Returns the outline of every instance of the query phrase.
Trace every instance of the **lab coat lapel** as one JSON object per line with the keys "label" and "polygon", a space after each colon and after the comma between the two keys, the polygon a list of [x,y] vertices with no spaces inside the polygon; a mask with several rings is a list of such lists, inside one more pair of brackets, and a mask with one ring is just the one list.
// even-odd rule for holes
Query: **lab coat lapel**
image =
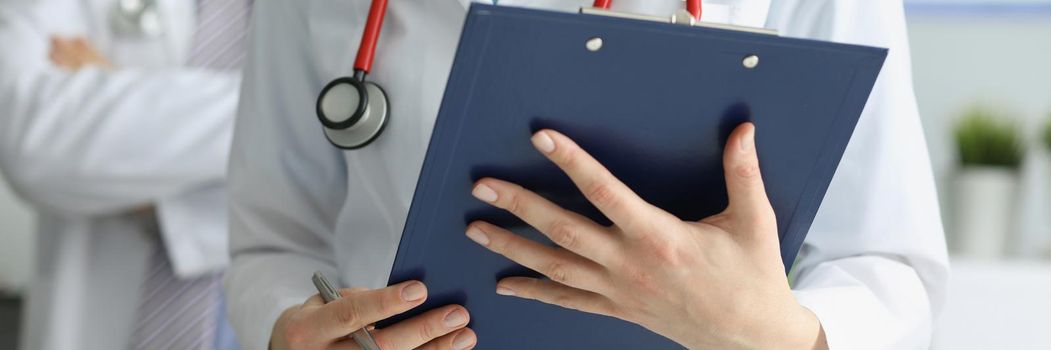
{"label": "lab coat lapel", "polygon": [[176,61],[170,63],[180,65],[186,62],[192,42],[197,20],[196,1],[190,0],[158,0],[158,6],[162,16],[162,25],[164,26],[163,37],[166,47],[171,54],[170,58]]}
{"label": "lab coat lapel", "polygon": [[752,27],[764,27],[768,16],[771,5],[771,0],[735,0],[731,6],[730,23],[736,25]]}
{"label": "lab coat lapel", "polygon": [[108,51],[112,47],[114,40],[113,28],[110,24],[110,20],[116,5],[116,1],[110,0],[79,0],[81,8],[77,11],[87,11],[84,18],[86,21],[83,33],[77,35],[83,35],[91,39],[94,45],[104,51]]}

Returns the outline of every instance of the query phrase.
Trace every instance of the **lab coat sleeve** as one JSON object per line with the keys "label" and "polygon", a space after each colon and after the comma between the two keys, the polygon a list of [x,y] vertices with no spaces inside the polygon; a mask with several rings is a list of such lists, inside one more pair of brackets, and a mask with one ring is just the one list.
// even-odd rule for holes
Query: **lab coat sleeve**
{"label": "lab coat sleeve", "polygon": [[948,274],[948,261],[932,172],[911,81],[910,58],[902,0],[787,0],[773,2],[769,26],[779,29],[783,35],[868,45],[889,48],[889,56],[806,240],[795,268],[793,286],[798,301],[815,313],[820,320],[831,349],[925,349],[929,347],[933,321],[944,303]]}
{"label": "lab coat sleeve", "polygon": [[282,311],[317,293],[309,278],[314,271],[322,271],[331,278],[337,276],[332,248],[334,227],[346,195],[346,168],[341,153],[327,142],[313,112],[315,98],[321,87],[313,83],[317,74],[313,69],[310,41],[307,31],[305,7],[296,1],[260,1],[255,3],[241,100],[236,124],[228,174],[231,212],[231,264],[225,282],[230,320],[244,349],[266,349],[276,320]]}
{"label": "lab coat sleeve", "polygon": [[4,47],[0,52],[0,166],[18,193],[33,204],[49,210],[78,215],[95,215],[122,212],[164,200],[176,201],[182,193],[223,180],[240,80],[239,74],[179,68],[146,69],[122,68],[110,71],[89,67],[72,72],[52,65],[47,56],[49,48],[48,35],[36,22],[41,20],[17,5],[0,9],[0,41]]}

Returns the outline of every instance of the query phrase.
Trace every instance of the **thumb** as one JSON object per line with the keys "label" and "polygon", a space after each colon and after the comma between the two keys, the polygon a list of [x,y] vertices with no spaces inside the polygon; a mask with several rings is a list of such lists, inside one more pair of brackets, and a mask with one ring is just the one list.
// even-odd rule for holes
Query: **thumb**
{"label": "thumb", "polygon": [[755,126],[751,123],[743,123],[736,128],[728,139],[724,152],[724,169],[729,200],[728,211],[752,219],[769,220],[773,218],[772,210],[765,189],[760,170],[755,144]]}

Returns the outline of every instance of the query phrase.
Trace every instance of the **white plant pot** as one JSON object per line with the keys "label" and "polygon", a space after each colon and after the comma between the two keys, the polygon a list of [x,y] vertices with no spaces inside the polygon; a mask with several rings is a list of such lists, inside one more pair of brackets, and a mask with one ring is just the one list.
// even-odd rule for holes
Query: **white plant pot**
{"label": "white plant pot", "polygon": [[958,171],[954,184],[954,221],[951,245],[957,254],[964,257],[980,259],[997,259],[1005,255],[1008,238],[1014,228],[1017,195],[1018,171],[1011,168],[968,166]]}

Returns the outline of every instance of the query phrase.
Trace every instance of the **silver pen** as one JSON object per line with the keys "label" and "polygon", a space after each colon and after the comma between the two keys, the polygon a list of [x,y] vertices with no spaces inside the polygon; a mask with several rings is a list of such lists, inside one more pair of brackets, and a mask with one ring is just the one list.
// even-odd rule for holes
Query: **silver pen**
{"label": "silver pen", "polygon": [[[319,270],[312,275],[312,280],[318,291],[321,297],[326,304],[336,300],[341,299],[341,295],[337,290]],[[381,350],[371,334],[365,326],[361,329],[354,331],[351,335],[357,344],[365,350]]]}

